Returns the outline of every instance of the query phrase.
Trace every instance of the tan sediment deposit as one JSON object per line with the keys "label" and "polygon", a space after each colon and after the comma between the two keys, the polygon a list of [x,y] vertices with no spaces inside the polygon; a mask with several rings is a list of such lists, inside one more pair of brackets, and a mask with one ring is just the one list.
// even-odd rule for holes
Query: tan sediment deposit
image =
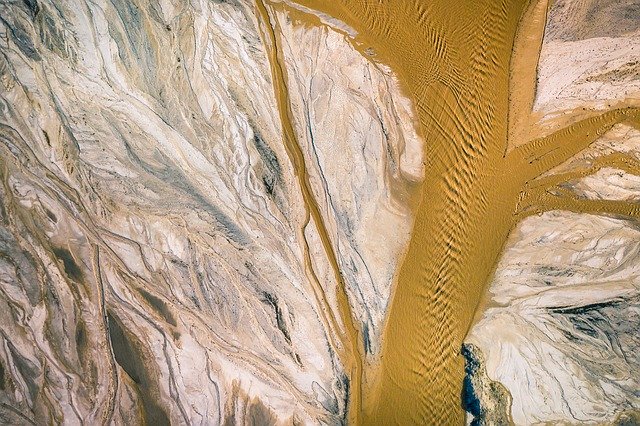
{"label": "tan sediment deposit", "polygon": [[[638,126],[638,111],[627,107],[600,114],[585,112],[564,117],[557,126],[573,123],[546,136],[527,128],[535,91],[535,59],[517,62],[511,69],[512,50],[538,57],[547,2],[501,1],[454,2],[446,1],[348,1],[298,1],[305,6],[333,16],[357,31],[356,43],[365,54],[375,52],[375,59],[392,66],[415,103],[425,143],[426,176],[409,250],[401,268],[388,314],[378,372],[369,375],[363,391],[364,422],[368,424],[415,423],[427,424],[462,423],[460,400],[463,370],[460,346],[509,232],[520,219],[533,213],[558,209],[593,212],[606,212],[638,217],[640,209],[632,203],[582,199],[554,190],[555,186],[579,175],[580,171],[535,181],[543,174],[579,152],[618,122],[627,121]],[[514,47],[519,20],[525,15],[526,34],[521,32]],[[511,83],[513,130],[508,131]],[[623,155],[609,160],[616,163],[623,161]],[[514,137],[528,139],[508,141],[509,132]],[[359,411],[356,397],[351,408]]]}
{"label": "tan sediment deposit", "polygon": [[[362,340],[357,337],[359,331],[354,323],[344,281],[332,243],[319,207],[312,190],[306,168],[304,156],[297,139],[296,133],[294,129],[286,78],[285,67],[281,64],[279,41],[272,26],[269,14],[262,0],[257,0],[257,5],[263,24],[263,29],[271,65],[273,83],[283,130],[285,147],[298,177],[306,211],[304,228],[312,218],[316,225],[324,252],[329,262],[337,284],[336,294],[337,304],[337,310],[340,317],[339,321],[333,317],[333,309],[327,301],[318,278],[313,273],[313,282],[314,290],[322,301],[318,304],[324,308],[323,312],[331,317],[328,329],[338,333],[340,322],[344,327],[344,332],[340,333],[344,338],[337,347],[340,353],[340,358],[351,376],[351,404],[360,407],[360,379],[362,375],[363,350],[357,346],[362,345]],[[313,271],[308,244],[305,240],[305,260],[308,270]],[[359,423],[359,410],[351,410],[351,421]]]}

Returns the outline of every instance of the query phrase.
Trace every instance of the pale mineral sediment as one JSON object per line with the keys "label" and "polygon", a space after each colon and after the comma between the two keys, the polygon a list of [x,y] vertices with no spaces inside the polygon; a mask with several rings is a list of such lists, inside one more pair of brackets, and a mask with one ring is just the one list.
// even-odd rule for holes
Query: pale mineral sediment
{"label": "pale mineral sediment", "polygon": [[[145,419],[149,423],[227,424],[283,421],[338,423],[345,416],[349,385],[336,351],[334,333],[323,320],[327,310],[313,294],[309,267],[304,263],[304,240],[308,240],[314,269],[333,308],[334,277],[312,220],[305,228],[305,210],[296,173],[284,147],[269,64],[254,3],[230,1],[29,1],[0,2],[0,172],[2,177],[0,219],[0,420],[4,423],[133,424]],[[410,102],[401,95],[390,70],[373,65],[354,50],[344,34],[326,26],[302,26],[290,21],[285,10],[272,15],[281,25],[298,135],[313,187],[346,281],[370,353],[378,350],[381,321],[389,295],[392,276],[409,235],[411,222],[408,200],[399,190],[420,180],[422,143],[414,129]]]}

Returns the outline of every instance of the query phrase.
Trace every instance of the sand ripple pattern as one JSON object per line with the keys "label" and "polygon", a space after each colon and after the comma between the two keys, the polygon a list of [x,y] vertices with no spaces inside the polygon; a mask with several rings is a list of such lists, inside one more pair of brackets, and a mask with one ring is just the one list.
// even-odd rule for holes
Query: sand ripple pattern
{"label": "sand ripple pattern", "polygon": [[[626,203],[585,202],[547,190],[563,180],[543,182],[535,191],[531,183],[541,175],[576,154],[617,123],[627,121],[637,124],[638,110],[626,108],[592,116],[549,135],[525,135],[533,142],[519,141],[520,148],[511,150],[507,124],[510,111],[509,83],[523,77],[511,71],[511,58],[521,17],[527,12],[536,19],[535,25],[527,25],[520,52],[537,58],[542,33],[547,3],[542,1],[429,1],[346,1],[326,2],[303,0],[303,4],[334,16],[360,32],[355,42],[364,52],[374,50],[375,59],[390,65],[400,76],[406,90],[414,100],[425,140],[426,177],[409,251],[399,274],[397,285],[389,311],[377,379],[365,384],[364,412],[366,424],[462,424],[463,418],[460,399],[463,369],[460,351],[462,340],[470,325],[474,312],[511,228],[522,218],[535,212],[556,209],[618,213],[634,217],[638,215],[637,206]],[[523,96],[528,99],[534,87],[526,86]]]}

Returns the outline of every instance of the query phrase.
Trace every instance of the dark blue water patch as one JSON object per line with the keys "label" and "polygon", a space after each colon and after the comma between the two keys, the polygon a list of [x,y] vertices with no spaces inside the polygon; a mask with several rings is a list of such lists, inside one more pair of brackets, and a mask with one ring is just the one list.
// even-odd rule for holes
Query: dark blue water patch
{"label": "dark blue water patch", "polygon": [[462,344],[461,354],[465,357],[465,376],[463,380],[463,384],[461,394],[461,400],[462,408],[467,412],[473,415],[474,419],[471,424],[474,425],[481,425],[482,423],[483,412],[480,400],[474,388],[473,382],[473,378],[478,371],[480,365],[479,361],[468,344]]}

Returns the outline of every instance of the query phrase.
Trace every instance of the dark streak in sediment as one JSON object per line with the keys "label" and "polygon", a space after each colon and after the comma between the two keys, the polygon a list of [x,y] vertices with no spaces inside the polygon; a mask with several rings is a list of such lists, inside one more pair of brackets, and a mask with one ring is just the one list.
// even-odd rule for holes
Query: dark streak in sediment
{"label": "dark streak in sediment", "polygon": [[[41,287],[40,289],[38,274],[35,267],[36,261],[30,253],[22,249],[10,229],[0,224],[0,257],[14,265],[16,269],[18,278],[32,306],[38,305],[42,297]],[[3,209],[1,202],[0,204],[0,210]]]}
{"label": "dark streak in sediment", "polygon": [[273,198],[275,194],[275,189],[281,182],[282,175],[281,171],[281,167],[275,153],[263,139],[256,129],[254,127],[253,132],[254,132],[253,143],[264,164],[265,168],[262,177],[262,181],[265,187],[267,194]]}
{"label": "dark streak in sediment", "polygon": [[[25,424],[36,425],[36,423],[17,408],[5,403],[0,403],[0,420],[5,424],[18,425]],[[21,422],[17,421],[11,421],[14,419],[11,417],[7,417],[7,412],[21,420]]]}
{"label": "dark streak in sediment", "polygon": [[40,61],[41,58],[36,49],[31,38],[24,27],[17,21],[15,19],[12,25],[2,17],[0,17],[0,21],[8,28],[12,36],[13,41],[21,52],[30,59],[36,61]]}
{"label": "dark streak in sediment", "polygon": [[26,7],[29,14],[32,19],[34,19],[40,10],[37,0],[23,0],[23,3]]}
{"label": "dark streak in sediment", "polygon": [[57,218],[55,214],[51,211],[48,209],[44,208],[45,213],[50,220],[55,223],[57,223]]}
{"label": "dark streak in sediment", "polygon": [[2,360],[0,357],[0,390],[5,390],[5,371],[4,366],[2,362]]}
{"label": "dark streak in sediment", "polygon": [[275,413],[271,409],[265,406],[260,400],[256,399],[251,401],[249,405],[248,414],[248,419],[247,423],[253,425],[269,426],[278,424],[278,419]]}
{"label": "dark streak in sediment", "polygon": [[[125,64],[130,64],[134,63],[143,70],[142,77],[149,88],[154,88],[158,80],[157,78],[158,60],[148,32],[145,28],[143,20],[145,16],[144,12],[133,1],[119,0],[110,0],[117,13],[121,21],[124,35],[127,39],[127,45],[133,54],[134,58],[130,59],[125,53],[121,58]],[[111,34],[118,33],[114,26],[110,24],[109,29]]]}
{"label": "dark streak in sediment", "polygon": [[267,303],[273,308],[275,313],[277,326],[284,336],[286,340],[290,345],[291,342],[291,338],[284,319],[282,310],[279,305],[277,296],[267,292],[263,292],[263,302]]}
{"label": "dark streak in sediment", "polygon": [[536,272],[542,275],[554,277],[570,277],[575,275],[575,271],[570,268],[561,268],[553,266],[542,266],[537,268]]}
{"label": "dark streak in sediment", "polygon": [[65,272],[69,278],[77,282],[82,282],[83,276],[82,270],[80,268],[74,260],[72,254],[67,249],[63,248],[53,248],[53,252],[58,259],[62,260]]}
{"label": "dark streak in sediment", "polygon": [[86,330],[85,326],[83,321],[79,321],[76,325],[75,338],[76,346],[78,354],[79,354],[85,350],[87,341]]}
{"label": "dark streak in sediment", "polygon": [[134,163],[140,166],[143,170],[161,181],[169,184],[192,198],[198,206],[213,216],[213,217],[223,229],[224,236],[240,245],[247,245],[250,241],[245,232],[223,212],[217,207],[209,202],[205,196],[189,182],[185,175],[179,169],[170,166],[171,160],[162,153],[156,150],[156,154],[163,167],[154,167],[144,161],[133,151],[128,143],[122,138],[127,154]]}
{"label": "dark streak in sediment", "polygon": [[154,310],[164,318],[166,322],[174,326],[178,326],[175,317],[165,301],[161,299],[141,288],[139,288],[138,291]]}
{"label": "dark streak in sediment", "polygon": [[579,315],[586,314],[590,312],[609,307],[616,307],[624,301],[620,300],[613,299],[608,301],[585,305],[583,306],[563,306],[551,308],[547,309],[552,313],[571,315]]}
{"label": "dark streak in sediment", "polygon": [[23,357],[11,341],[7,339],[7,346],[11,355],[13,362],[26,384],[30,399],[34,401],[40,390],[40,386],[38,385],[37,380],[41,373],[36,365],[26,357]]}
{"label": "dark streak in sediment", "polygon": [[145,425],[171,425],[167,414],[154,398],[152,394],[155,386],[150,376],[150,372],[145,367],[146,363],[138,347],[140,344],[127,334],[120,322],[111,312],[107,311],[109,335],[113,352],[117,363],[137,386],[144,410]]}
{"label": "dark streak in sediment", "polygon": [[370,340],[368,323],[366,322],[365,321],[362,325],[363,336],[363,340],[365,352],[366,354],[370,354],[371,352],[371,344]]}

